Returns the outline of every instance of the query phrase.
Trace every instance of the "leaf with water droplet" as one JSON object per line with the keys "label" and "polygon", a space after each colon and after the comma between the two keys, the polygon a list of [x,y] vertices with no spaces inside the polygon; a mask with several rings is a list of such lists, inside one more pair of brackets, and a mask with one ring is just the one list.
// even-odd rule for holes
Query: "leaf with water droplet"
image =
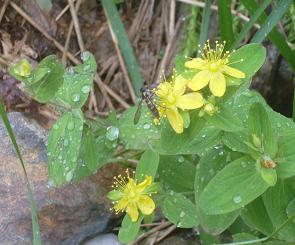
{"label": "leaf with water droplet", "polygon": [[96,64],[94,56],[91,53],[87,52],[82,55],[84,63],[71,68],[66,71],[63,77],[65,81],[58,91],[56,95],[56,101],[72,108],[81,108],[87,100],[91,87],[93,80],[94,74],[96,70]]}
{"label": "leaf with water droplet", "polygon": [[194,204],[187,198],[183,195],[179,193],[176,193],[172,195],[168,193],[165,198],[163,204],[161,205],[163,213],[168,220],[175,224],[179,227],[184,228],[191,228],[197,226],[199,222],[196,211],[196,208]]}
{"label": "leaf with water droplet", "polygon": [[[204,212],[209,215],[218,214],[223,214],[231,212],[240,208],[246,205],[265,192],[270,185],[266,183],[257,170],[255,164],[254,160],[249,157],[242,157],[230,163],[219,172],[213,178],[204,189],[200,196],[200,205]],[[233,197],[240,195],[241,201],[237,203],[233,201]],[[245,168],[241,166],[241,162],[249,162]]]}
{"label": "leaf with water droplet", "polygon": [[77,165],[77,161],[72,161],[73,158],[77,159],[79,154],[79,150],[81,142],[82,130],[78,130],[83,127],[84,121],[82,111],[78,109],[79,110],[67,112],[56,122],[56,127],[51,130],[49,134],[48,141],[48,162],[49,179],[56,185],[60,185],[64,183],[72,180],[74,171],[75,171]]}

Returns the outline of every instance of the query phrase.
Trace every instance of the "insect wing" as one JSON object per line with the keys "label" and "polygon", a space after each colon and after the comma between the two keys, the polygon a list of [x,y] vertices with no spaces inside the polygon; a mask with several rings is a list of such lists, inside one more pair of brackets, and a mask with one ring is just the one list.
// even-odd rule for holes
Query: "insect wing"
{"label": "insect wing", "polygon": [[133,121],[135,126],[137,123],[138,123],[141,116],[141,112],[143,99],[142,101],[141,99],[138,105],[137,109],[134,116],[134,120]]}

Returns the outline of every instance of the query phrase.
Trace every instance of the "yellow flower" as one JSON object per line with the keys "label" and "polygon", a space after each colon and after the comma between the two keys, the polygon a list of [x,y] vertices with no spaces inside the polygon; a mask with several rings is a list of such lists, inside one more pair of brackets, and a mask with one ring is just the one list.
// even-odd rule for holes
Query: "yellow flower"
{"label": "yellow flower", "polygon": [[203,52],[201,52],[202,58],[195,58],[191,60],[186,62],[185,65],[187,68],[200,70],[192,79],[188,84],[188,87],[194,91],[197,91],[209,84],[209,87],[213,95],[219,97],[223,96],[226,90],[226,80],[227,76],[241,79],[245,78],[245,74],[239,70],[231,67],[229,62],[230,52],[228,51],[224,52],[224,44],[219,44],[217,41],[215,50],[211,48],[208,40],[206,44],[205,44]]}
{"label": "yellow flower", "polygon": [[123,212],[125,211],[131,218],[132,222],[137,222],[139,215],[139,211],[144,215],[149,215],[155,210],[155,204],[150,195],[156,193],[156,184],[152,180],[152,176],[146,176],[144,180],[140,184],[134,179],[130,177],[127,170],[127,178],[120,175],[117,177],[115,177],[114,190],[108,193],[108,197],[113,201],[114,205],[113,209],[114,209],[116,213]]}
{"label": "yellow flower", "polygon": [[173,76],[171,82],[167,82],[167,81],[160,83],[158,87],[156,88],[155,92],[159,101],[159,103],[157,107],[160,114],[160,116],[167,116],[169,122],[175,132],[179,134],[183,132],[184,124],[183,119],[178,109],[184,110],[188,110],[195,109],[202,107],[203,103],[203,98],[201,93],[195,92],[185,93],[186,88],[188,80],[179,75],[180,76]]}
{"label": "yellow flower", "polygon": [[32,68],[30,64],[26,59],[22,59],[20,62],[13,66],[13,68],[12,68],[15,74],[23,77],[28,77],[30,74],[32,70]]}

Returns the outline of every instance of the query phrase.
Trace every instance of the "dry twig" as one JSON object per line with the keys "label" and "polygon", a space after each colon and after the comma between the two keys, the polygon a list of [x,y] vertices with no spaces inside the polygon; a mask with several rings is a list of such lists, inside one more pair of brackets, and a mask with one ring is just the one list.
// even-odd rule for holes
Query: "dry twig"
{"label": "dry twig", "polygon": [[[61,18],[70,7],[68,3],[65,8],[64,6],[64,8],[60,13],[55,19],[56,22]],[[74,3],[76,0],[73,0]]]}
{"label": "dry twig", "polygon": [[[10,1],[10,5],[24,18],[34,27],[40,32],[49,40],[62,52],[64,52],[64,47],[54,38],[49,34],[46,32],[29,16],[17,5],[14,2]],[[116,100],[125,108],[129,108],[130,106],[117,94],[110,88],[105,84],[103,83],[97,73],[96,72],[94,79],[94,80],[98,85],[100,89],[105,96],[108,96],[103,92],[105,91]],[[67,55],[70,60],[75,64],[79,64],[80,62],[79,61],[74,55],[67,51]]]}
{"label": "dry twig", "polygon": [[0,14],[0,24],[1,22],[3,17],[9,2],[9,0],[5,0],[5,1],[1,9]]}
{"label": "dry twig", "polygon": [[135,245],[141,240],[151,235],[152,234],[157,232],[171,225],[171,223],[164,222],[162,223],[154,228],[153,228],[150,230],[140,235],[135,241],[131,243],[131,245]]}

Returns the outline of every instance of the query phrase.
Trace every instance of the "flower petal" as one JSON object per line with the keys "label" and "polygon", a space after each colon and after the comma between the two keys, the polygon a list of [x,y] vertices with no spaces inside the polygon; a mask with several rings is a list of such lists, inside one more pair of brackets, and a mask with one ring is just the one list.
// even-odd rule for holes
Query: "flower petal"
{"label": "flower petal", "polygon": [[183,120],[177,109],[178,108],[167,108],[166,110],[166,114],[169,122],[172,127],[173,128],[175,132],[179,134],[183,132]]}
{"label": "flower petal", "polygon": [[152,181],[152,177],[150,176],[146,176],[145,180],[140,183],[136,186],[137,191],[140,192],[144,191],[150,184],[151,186]]}
{"label": "flower petal", "polygon": [[209,87],[214,96],[220,97],[224,95],[226,88],[226,81],[224,75],[222,73],[218,72],[212,76],[210,80]]}
{"label": "flower petal", "polygon": [[245,78],[245,73],[244,73],[239,70],[226,65],[223,66],[223,70],[227,75],[237,78]]}
{"label": "flower petal", "polygon": [[199,58],[195,58],[189,61],[185,62],[185,67],[192,69],[197,69],[202,70],[206,68],[206,63],[203,59]]}
{"label": "flower petal", "polygon": [[132,222],[136,222],[138,219],[139,214],[138,211],[137,207],[135,203],[131,203],[127,206],[126,211],[126,212],[130,217],[131,218]]}
{"label": "flower petal", "polygon": [[146,195],[144,195],[140,197],[137,203],[138,207],[142,213],[142,214],[146,215],[150,215],[154,210],[155,208],[155,204],[153,200],[148,196]]}
{"label": "flower petal", "polygon": [[194,91],[197,91],[201,89],[206,86],[209,82],[211,75],[211,73],[207,70],[203,70],[205,71],[201,71],[195,75],[192,79],[188,84],[188,87]]}
{"label": "flower petal", "polygon": [[128,205],[128,198],[126,197],[124,197],[118,201],[114,207],[114,209],[116,212],[123,211]]}
{"label": "flower petal", "polygon": [[175,82],[173,90],[175,95],[180,95],[184,94],[186,87],[186,86],[189,81],[189,80],[184,78],[183,76],[179,75],[175,78]]}
{"label": "flower petal", "polygon": [[199,108],[204,104],[203,100],[203,96],[200,93],[196,92],[191,92],[193,93],[188,93],[184,95],[180,96],[177,98],[177,102],[176,106],[181,109],[183,110],[188,109],[195,109]]}
{"label": "flower petal", "polygon": [[156,93],[157,96],[164,98],[168,96],[169,92],[172,88],[171,89],[171,84],[167,82],[161,82],[158,86],[155,93]]}

